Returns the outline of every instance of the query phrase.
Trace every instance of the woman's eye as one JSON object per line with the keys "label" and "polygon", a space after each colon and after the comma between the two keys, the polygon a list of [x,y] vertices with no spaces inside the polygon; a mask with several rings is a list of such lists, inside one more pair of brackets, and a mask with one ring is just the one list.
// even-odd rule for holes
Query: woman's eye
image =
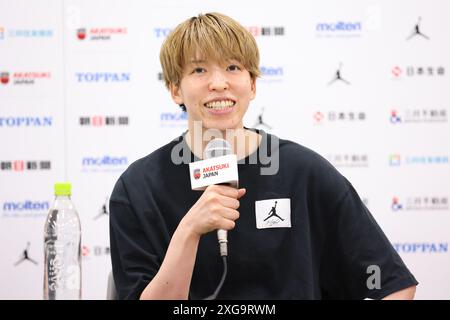
{"label": "woman's eye", "polygon": [[242,69],[238,66],[236,65],[231,65],[226,68],[230,71],[237,71]]}
{"label": "woman's eye", "polygon": [[205,72],[205,69],[200,67],[198,67],[194,69],[193,72],[194,73],[201,73]]}

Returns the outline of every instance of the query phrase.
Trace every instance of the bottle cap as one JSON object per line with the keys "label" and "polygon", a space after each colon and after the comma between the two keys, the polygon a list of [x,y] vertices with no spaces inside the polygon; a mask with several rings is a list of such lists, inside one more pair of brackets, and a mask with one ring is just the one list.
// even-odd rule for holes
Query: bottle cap
{"label": "bottle cap", "polygon": [[55,183],[54,187],[54,191],[56,196],[70,196],[71,194],[71,184],[69,183]]}

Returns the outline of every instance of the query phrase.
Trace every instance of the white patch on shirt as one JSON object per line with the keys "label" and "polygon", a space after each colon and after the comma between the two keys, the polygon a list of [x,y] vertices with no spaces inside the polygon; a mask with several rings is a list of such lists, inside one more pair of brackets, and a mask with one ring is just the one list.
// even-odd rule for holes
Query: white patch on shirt
{"label": "white patch on shirt", "polygon": [[255,201],[255,205],[256,225],[257,229],[274,228],[291,228],[291,213],[290,198],[282,198],[280,199],[271,199],[265,200]]}

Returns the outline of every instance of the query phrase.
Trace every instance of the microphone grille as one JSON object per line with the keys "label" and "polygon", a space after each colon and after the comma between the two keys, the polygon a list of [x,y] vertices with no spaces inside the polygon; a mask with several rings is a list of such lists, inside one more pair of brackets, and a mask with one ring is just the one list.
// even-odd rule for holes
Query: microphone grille
{"label": "microphone grille", "polygon": [[232,153],[231,146],[229,142],[223,139],[217,138],[215,138],[208,143],[204,151],[204,159],[208,159],[223,156],[228,155]]}

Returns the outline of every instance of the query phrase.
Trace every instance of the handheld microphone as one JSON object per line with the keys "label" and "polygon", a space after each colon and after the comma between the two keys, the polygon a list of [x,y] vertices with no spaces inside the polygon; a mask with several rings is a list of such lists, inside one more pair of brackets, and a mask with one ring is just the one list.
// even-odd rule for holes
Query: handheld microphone
{"label": "handheld microphone", "polygon": [[[229,142],[223,139],[215,138],[208,143],[204,151],[204,159],[209,159],[213,158],[220,157],[232,154],[231,146]],[[227,242],[228,244],[227,235],[227,230],[219,229],[217,233],[221,256],[227,256],[228,251],[227,250]],[[226,185],[237,188],[237,181],[231,182],[218,183],[222,185]]]}

